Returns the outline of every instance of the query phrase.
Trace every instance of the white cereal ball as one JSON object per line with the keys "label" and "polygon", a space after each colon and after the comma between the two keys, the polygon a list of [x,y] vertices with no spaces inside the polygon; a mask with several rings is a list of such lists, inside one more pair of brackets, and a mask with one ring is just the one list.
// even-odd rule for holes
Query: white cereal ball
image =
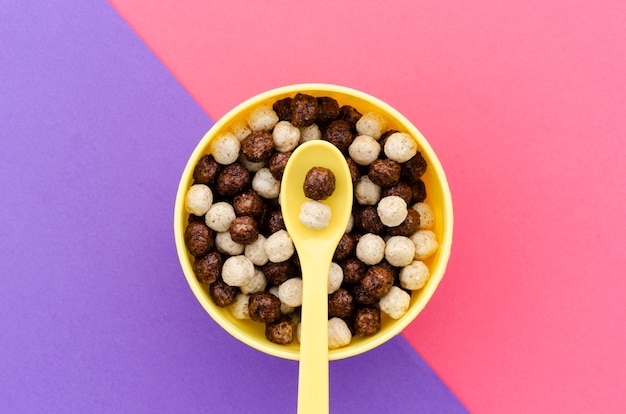
{"label": "white cereal ball", "polygon": [[263,161],[257,162],[253,162],[249,160],[248,159],[242,152],[238,157],[237,162],[238,162],[245,167],[248,171],[252,172],[256,172],[265,166],[265,162]]}
{"label": "white cereal ball", "polygon": [[[287,305],[281,301],[281,313],[284,314],[290,314],[294,312],[295,308]],[[267,290],[267,291],[277,297],[279,297],[279,287],[277,286],[273,286]],[[291,319],[294,320],[294,318]]]}
{"label": "white cereal ball", "polygon": [[236,161],[239,155],[241,144],[238,138],[232,132],[228,132],[215,137],[212,141],[210,146],[212,155],[217,163],[224,165],[229,165]]}
{"label": "white cereal ball", "polygon": [[254,265],[258,266],[262,266],[266,264],[269,260],[266,252],[265,251],[265,247],[266,237],[259,233],[257,240],[249,244],[245,245],[244,251],[244,255],[250,259]]}
{"label": "white cereal ball", "polygon": [[231,239],[230,231],[225,231],[223,232],[218,232],[215,236],[215,246],[219,252],[233,256],[234,255],[239,255],[244,252],[245,246],[236,242]]}
{"label": "white cereal ball", "polygon": [[420,219],[419,229],[431,229],[434,224],[435,216],[433,211],[429,204],[422,202],[418,202],[411,207],[418,212]]}
{"label": "white cereal ball", "polygon": [[385,241],[379,235],[368,233],[359,238],[356,248],[356,255],[359,260],[368,265],[374,265],[380,262],[384,258],[385,252]]}
{"label": "white cereal ball", "polygon": [[351,213],[350,215],[346,229],[345,233],[349,233],[353,230],[354,224],[354,217]]}
{"label": "white cereal ball", "polygon": [[280,191],[280,181],[275,179],[268,168],[264,167],[257,171],[254,176],[252,180],[252,188],[261,196],[267,199],[277,198]]}
{"label": "white cereal ball", "polygon": [[357,201],[360,205],[375,205],[380,200],[381,192],[381,187],[371,181],[367,175],[363,175],[355,185],[354,190],[355,197]]}
{"label": "white cereal ball", "polygon": [[293,307],[298,307],[302,305],[302,279],[298,277],[294,277],[287,280],[279,285],[278,296],[282,303],[284,303],[288,306]]}
{"label": "white cereal ball", "polygon": [[412,263],[415,253],[415,246],[409,237],[402,236],[392,236],[386,241],[385,250],[385,258],[392,266],[403,267]]}
{"label": "white cereal ball", "polygon": [[219,202],[212,205],[206,213],[205,220],[206,225],[211,229],[217,232],[224,232],[229,230],[232,222],[236,218],[236,214],[232,205],[226,202]]}
{"label": "white cereal ball", "polygon": [[305,127],[300,127],[300,138],[299,143],[307,142],[313,140],[318,140],[322,138],[321,132],[317,124],[312,124]]}
{"label": "white cereal ball", "polygon": [[334,349],[343,347],[347,345],[351,342],[352,336],[351,332],[348,326],[344,320],[338,317],[334,317],[328,321],[328,346],[330,349]]}
{"label": "white cereal ball", "polygon": [[259,269],[255,268],[253,277],[241,286],[240,287],[241,292],[247,294],[255,293],[264,291],[267,285],[267,280],[263,272]]}
{"label": "white cereal ball", "polygon": [[406,289],[413,290],[422,289],[430,277],[429,268],[421,261],[413,261],[409,264],[401,269],[399,277],[401,286]]}
{"label": "white cereal ball", "polygon": [[439,245],[436,237],[435,233],[430,230],[419,230],[410,237],[415,245],[415,260],[423,260],[429,257],[434,254],[437,250]]}
{"label": "white cereal ball", "polygon": [[331,208],[327,205],[321,202],[313,200],[309,200],[302,203],[299,215],[299,219],[304,226],[315,230],[324,229],[329,225],[331,217]]}
{"label": "white cereal ball", "polygon": [[375,139],[368,135],[359,135],[353,140],[348,149],[350,157],[359,165],[368,165],[378,158],[381,150],[381,146]]}
{"label": "white cereal ball", "polygon": [[232,256],[224,261],[222,269],[222,278],[224,282],[231,286],[241,286],[247,283],[254,277],[255,269],[251,261],[243,255],[238,255],[236,256]]}
{"label": "white cereal ball", "polygon": [[265,240],[265,251],[268,256],[269,261],[274,262],[281,262],[285,261],[291,257],[295,250],[293,243],[287,231],[283,229],[272,234]]}
{"label": "white cereal ball", "polygon": [[397,132],[390,135],[387,139],[384,146],[384,152],[387,157],[392,160],[401,163],[408,161],[417,154],[417,145],[414,139],[409,134],[402,132]]}
{"label": "white cereal ball", "polygon": [[300,139],[300,129],[294,126],[288,121],[280,121],[275,126],[272,132],[272,134],[274,145],[277,151],[284,152],[292,151],[297,146]]}
{"label": "white cereal ball", "polygon": [[328,293],[330,294],[334,292],[341,287],[343,280],[343,271],[340,265],[335,262],[332,262],[329,269],[328,280]]}
{"label": "white cereal ball", "polygon": [[241,293],[238,293],[233,303],[228,306],[228,309],[235,318],[241,320],[246,319],[250,319],[248,307],[249,299],[249,295]]}
{"label": "white cereal ball", "polygon": [[378,215],[381,221],[385,226],[392,227],[398,226],[406,219],[408,212],[406,201],[398,196],[393,195],[384,197],[378,202],[377,211]]}
{"label": "white cereal ball", "polygon": [[279,119],[278,115],[275,112],[270,105],[261,105],[252,111],[248,117],[247,121],[248,125],[252,131],[270,131],[278,123]]}
{"label": "white cereal ball", "polygon": [[185,202],[185,208],[188,213],[198,216],[203,216],[210,208],[213,201],[213,195],[211,189],[207,186],[203,184],[193,184],[187,192]]}
{"label": "white cereal ball", "polygon": [[380,309],[389,316],[394,319],[398,319],[406,313],[410,304],[410,295],[400,288],[393,285],[389,292],[384,297],[380,299],[379,304]]}
{"label": "white cereal ball", "polygon": [[234,121],[230,128],[233,134],[238,138],[240,142],[244,139],[252,132],[246,122],[242,120],[237,120],[239,121]]}
{"label": "white cereal ball", "polygon": [[368,135],[377,140],[381,137],[381,135],[387,131],[388,127],[386,118],[379,114],[374,112],[368,112],[363,115],[356,123],[356,129],[359,134],[364,135]]}

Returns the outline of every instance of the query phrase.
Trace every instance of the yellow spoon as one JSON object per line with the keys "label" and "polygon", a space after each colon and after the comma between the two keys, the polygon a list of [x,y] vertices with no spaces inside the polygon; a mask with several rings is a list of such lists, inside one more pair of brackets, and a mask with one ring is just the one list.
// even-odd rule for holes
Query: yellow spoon
{"label": "yellow spoon", "polygon": [[[345,232],[350,216],[353,197],[353,189],[349,170],[344,156],[333,144],[322,140],[315,140],[304,143],[295,149],[286,166],[281,183],[280,200],[284,222],[297,251],[302,270],[303,287],[298,394],[298,414],[314,414],[329,413],[328,363],[328,274],[333,255],[339,241]],[[321,201],[331,207],[332,216],[328,227],[320,230],[309,229],[299,221],[300,206],[309,199],[304,196],[303,185],[306,173],[315,166],[329,168],[335,175],[336,187],[334,192],[328,199]]]}

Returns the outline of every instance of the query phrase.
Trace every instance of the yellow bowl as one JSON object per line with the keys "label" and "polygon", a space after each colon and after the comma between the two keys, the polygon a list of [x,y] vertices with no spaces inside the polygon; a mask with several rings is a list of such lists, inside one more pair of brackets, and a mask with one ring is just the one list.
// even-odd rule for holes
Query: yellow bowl
{"label": "yellow bowl", "polygon": [[198,282],[192,269],[193,257],[187,251],[184,241],[184,232],[188,218],[184,205],[185,194],[193,182],[192,176],[195,165],[204,154],[208,153],[211,140],[216,136],[228,130],[234,121],[245,120],[254,108],[262,104],[272,104],[277,100],[294,95],[299,92],[318,97],[327,96],[334,98],[342,105],[351,105],[363,114],[370,111],[379,113],[387,118],[389,128],[405,132],[411,135],[417,142],[420,152],[428,163],[428,168],[422,179],[426,185],[427,195],[426,201],[432,208],[435,215],[435,225],[431,230],[436,234],[439,244],[439,250],[425,261],[430,270],[430,278],[423,288],[412,293],[410,306],[406,314],[396,321],[383,314],[383,326],[377,334],[366,337],[354,337],[348,346],[338,349],[329,349],[329,360],[337,360],[353,356],[367,351],[385,342],[401,332],[423,309],[434,293],[445,272],[451,249],[453,224],[453,214],[451,196],[445,173],[433,149],[417,128],[395,109],[378,99],[365,93],[342,86],[326,84],[297,84],[267,91],[249,99],[234,108],[221,118],[203,137],[191,155],[182,174],[176,197],[174,216],[174,229],[177,252],[186,279],[198,301],[215,321],[234,337],[254,348],[268,354],[287,359],[299,360],[299,343],[295,341],[289,345],[280,345],[269,342],[266,338],[264,324],[251,321],[235,319],[227,309],[218,307],[210,298],[207,287]]}

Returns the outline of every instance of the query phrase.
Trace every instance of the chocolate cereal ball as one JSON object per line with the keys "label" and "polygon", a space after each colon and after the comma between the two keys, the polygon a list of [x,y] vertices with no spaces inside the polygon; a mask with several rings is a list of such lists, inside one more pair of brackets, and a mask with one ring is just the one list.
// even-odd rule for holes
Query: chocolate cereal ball
{"label": "chocolate cereal ball", "polygon": [[249,171],[239,163],[236,162],[223,168],[218,176],[216,186],[218,193],[224,196],[232,196],[248,189],[251,183],[251,179]]}
{"label": "chocolate cereal ball", "polygon": [[208,228],[204,223],[197,221],[188,222],[184,235],[185,244],[189,253],[196,257],[202,256],[208,253],[214,245],[214,236],[213,231]]}
{"label": "chocolate cereal ball", "polygon": [[262,225],[263,231],[269,234],[275,233],[280,230],[284,230],[286,229],[283,218],[281,210],[270,210],[266,215],[263,221]]}
{"label": "chocolate cereal ball", "polygon": [[367,266],[363,262],[356,258],[352,257],[345,260],[341,265],[343,272],[343,282],[349,284],[353,284],[359,282],[365,275],[367,270]]}
{"label": "chocolate cereal ball", "polygon": [[222,257],[217,251],[213,251],[205,255],[200,257],[195,260],[193,264],[193,270],[199,282],[206,285],[210,285],[218,279],[221,273],[222,265]]}
{"label": "chocolate cereal ball", "polygon": [[268,261],[265,265],[262,266],[262,270],[269,284],[277,286],[281,284],[290,278],[298,276],[299,273],[297,272],[295,264],[291,261],[276,262],[272,262]]}
{"label": "chocolate cereal ball", "polygon": [[373,305],[379,302],[379,298],[375,297],[376,296],[371,295],[365,291],[361,284],[357,283],[352,287],[351,292],[353,296],[354,300],[357,305]]}
{"label": "chocolate cereal ball", "polygon": [[381,298],[387,294],[393,285],[394,281],[393,275],[386,269],[380,266],[373,266],[368,269],[365,275],[360,281],[359,283],[367,294],[377,298]]}
{"label": "chocolate cereal ball", "polygon": [[220,164],[217,163],[212,155],[206,154],[200,158],[194,169],[193,178],[195,183],[208,184],[213,184],[217,177],[221,168]]}
{"label": "chocolate cereal ball", "polygon": [[267,323],[275,322],[281,315],[280,309],[281,303],[279,298],[268,292],[258,292],[250,295],[248,307],[250,317],[253,321]]}
{"label": "chocolate cereal ball", "polygon": [[273,109],[277,115],[280,121],[286,120],[287,121],[291,121],[291,107],[292,97],[287,97],[276,101],[273,105]]}
{"label": "chocolate cereal ball", "polygon": [[389,187],[397,184],[400,179],[401,168],[399,164],[392,160],[386,159],[376,159],[370,164],[368,172],[368,177],[376,184],[382,187]]}
{"label": "chocolate cereal ball", "polygon": [[353,236],[348,233],[344,233],[341,238],[334,253],[333,260],[342,261],[350,256],[354,251],[356,246],[356,242]]}
{"label": "chocolate cereal ball", "polygon": [[363,206],[363,207],[355,209],[354,216],[354,224],[357,229],[367,233],[379,234],[384,230],[384,226],[378,214],[376,207],[372,206]]}
{"label": "chocolate cereal ball", "polygon": [[360,179],[361,175],[360,171],[357,164],[351,158],[347,157],[346,160],[350,172],[351,180],[353,185]]}
{"label": "chocolate cereal ball", "polygon": [[258,239],[258,228],[256,220],[251,216],[241,216],[235,218],[232,222],[229,230],[231,235],[232,240],[238,243],[246,245],[251,243]]}
{"label": "chocolate cereal ball", "polygon": [[412,198],[412,193],[411,186],[407,183],[403,181],[399,181],[398,183],[392,186],[383,188],[382,191],[381,196],[384,197],[388,196],[393,195],[397,196],[401,198],[405,201],[407,205],[411,204]]}
{"label": "chocolate cereal ball", "polygon": [[353,136],[350,125],[346,122],[342,120],[335,120],[329,124],[325,131],[324,138],[325,139],[337,147],[341,151],[345,153],[348,149],[353,140]]}
{"label": "chocolate cereal ball", "polygon": [[419,151],[410,159],[402,164],[402,177],[409,182],[413,182],[418,180],[426,172],[427,168],[427,162]]}
{"label": "chocolate cereal ball", "polygon": [[412,192],[412,198],[411,203],[415,203],[422,202],[426,199],[427,195],[425,184],[420,178],[419,180],[418,180],[412,184],[411,188]]}
{"label": "chocolate cereal ball", "polygon": [[336,289],[336,291],[329,295],[328,310],[329,316],[334,316],[339,317],[344,319],[349,317],[352,315],[355,306],[353,298],[349,291],[343,288]]}
{"label": "chocolate cereal ball", "polygon": [[296,329],[295,324],[289,315],[281,315],[277,320],[266,324],[265,333],[266,338],[271,342],[283,345],[293,342],[296,335]]}
{"label": "chocolate cereal ball", "polygon": [[355,335],[364,336],[372,335],[378,332],[381,328],[381,316],[380,311],[378,308],[371,306],[367,306],[358,309],[355,315],[353,324]]}
{"label": "chocolate cereal ball", "polygon": [[251,216],[258,219],[263,214],[264,200],[253,190],[248,190],[235,196],[232,203],[233,209],[237,216]]}
{"label": "chocolate cereal ball", "polygon": [[306,174],[303,186],[305,196],[314,200],[323,200],[329,197],[335,191],[335,175],[330,169],[323,167],[312,167]]}
{"label": "chocolate cereal ball", "polygon": [[326,124],[338,118],[340,110],[339,104],[336,99],[329,97],[317,97],[318,109],[316,122],[322,125]]}
{"label": "chocolate cereal ball", "polygon": [[306,94],[297,93],[291,102],[291,122],[294,126],[299,127],[309,126],[314,123],[317,116],[318,108],[317,98]]}
{"label": "chocolate cereal ball", "polygon": [[272,174],[277,180],[281,180],[286,166],[289,159],[293,151],[288,151],[286,152],[277,152],[273,154],[270,158],[269,163],[269,169]]}
{"label": "chocolate cereal ball", "polygon": [[268,160],[274,151],[274,146],[272,134],[267,131],[254,131],[242,140],[242,152],[250,162],[262,162]]}
{"label": "chocolate cereal ball", "polygon": [[351,106],[347,105],[343,105],[340,109],[338,118],[348,123],[351,128],[355,129],[358,121],[362,115],[358,110]]}
{"label": "chocolate cereal ball", "polygon": [[222,280],[223,279],[219,279],[213,283],[209,287],[209,295],[218,307],[226,307],[234,302],[238,292],[237,288],[229,285]]}

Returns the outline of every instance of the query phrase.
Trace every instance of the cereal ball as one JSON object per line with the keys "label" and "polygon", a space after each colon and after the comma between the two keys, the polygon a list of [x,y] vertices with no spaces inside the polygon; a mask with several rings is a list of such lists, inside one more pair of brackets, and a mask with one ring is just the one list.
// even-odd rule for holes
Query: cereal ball
{"label": "cereal ball", "polygon": [[371,295],[366,292],[361,284],[357,283],[352,287],[351,292],[353,296],[355,303],[359,305],[373,305],[379,302],[379,298]]}
{"label": "cereal ball", "polygon": [[328,310],[329,316],[331,316],[343,318],[347,318],[351,316],[353,312],[355,307],[354,300],[352,296],[349,291],[343,288],[339,288],[338,290],[329,295]]}
{"label": "cereal ball", "polygon": [[291,155],[292,155],[292,151],[285,152],[280,152],[274,153],[271,157],[269,161],[269,169],[276,180],[281,180],[288,161]]}
{"label": "cereal ball", "polygon": [[352,257],[345,260],[341,265],[343,273],[343,279],[344,283],[349,284],[353,284],[359,282],[364,276],[367,270],[367,265],[360,260]]}
{"label": "cereal ball", "polygon": [[231,224],[230,229],[231,238],[234,242],[242,244],[248,244],[254,242],[258,237],[258,229],[256,220],[250,216],[241,216],[234,219]]}
{"label": "cereal ball", "polygon": [[408,213],[407,205],[404,200],[397,196],[387,196],[380,200],[377,207],[377,211],[382,223],[386,226],[393,227],[400,225],[406,218]]}
{"label": "cereal ball", "polygon": [[287,280],[281,284],[279,286],[278,296],[281,301],[282,302],[291,307],[298,307],[302,305],[302,279],[299,277],[295,277]]}
{"label": "cereal ball", "polygon": [[340,119],[348,123],[351,128],[356,128],[357,121],[363,116],[360,112],[353,107],[348,105],[344,105],[340,108],[339,115],[339,119]]}
{"label": "cereal ball", "polygon": [[250,172],[255,172],[264,167],[266,163],[263,161],[259,162],[255,162],[249,161],[245,154],[241,153],[240,154],[236,162],[240,164],[244,167]]}
{"label": "cereal ball", "polygon": [[194,169],[193,176],[195,183],[206,184],[212,184],[214,183],[221,168],[220,164],[216,162],[212,155],[204,154],[200,159],[196,165]]}
{"label": "cereal ball", "polygon": [[247,121],[248,125],[252,131],[270,131],[277,124],[279,120],[278,115],[274,111],[271,106],[267,105],[261,105],[252,111],[248,117]]}
{"label": "cereal ball", "polygon": [[232,256],[224,261],[222,269],[222,278],[224,282],[231,286],[241,286],[249,282],[253,278],[255,270],[254,266],[248,258],[242,255],[235,256]]}
{"label": "cereal ball", "polygon": [[354,329],[355,335],[364,336],[372,335],[380,331],[382,323],[381,322],[381,316],[380,311],[378,308],[371,306],[367,306],[358,309],[354,318]]}
{"label": "cereal ball", "polygon": [[217,232],[221,232],[228,231],[232,222],[236,216],[233,206],[226,202],[219,202],[212,205],[210,209],[206,212],[205,221],[206,225],[211,229]]}
{"label": "cereal ball", "polygon": [[436,237],[435,233],[430,230],[419,230],[410,237],[415,245],[415,260],[423,260],[429,257],[434,254],[437,250],[439,245]]}
{"label": "cereal ball", "polygon": [[360,165],[368,165],[378,158],[381,150],[380,144],[373,138],[367,135],[358,135],[352,142],[348,148],[348,152],[350,156],[354,161],[356,163]]}
{"label": "cereal ball", "polygon": [[244,249],[244,254],[253,264],[257,266],[261,266],[265,265],[268,261],[268,257],[265,251],[265,244],[266,238],[261,234],[259,234],[257,239],[251,243],[247,244]]}
{"label": "cereal ball", "polygon": [[295,331],[296,329],[295,324],[289,315],[285,315],[283,314],[275,321],[266,324],[265,333],[266,338],[271,342],[283,345],[290,344],[294,339],[296,335]]}
{"label": "cereal ball", "polygon": [[356,246],[356,242],[353,236],[347,233],[344,233],[341,238],[334,253],[333,258],[334,260],[341,261],[345,259],[351,255],[354,251]]}
{"label": "cereal ball", "polygon": [[348,326],[344,320],[338,317],[334,317],[328,321],[328,345],[330,349],[340,348],[347,345],[351,342],[352,336],[351,332]]}
{"label": "cereal ball", "polygon": [[349,124],[342,120],[335,120],[329,124],[325,131],[324,135],[324,139],[325,139],[337,147],[341,151],[345,153],[348,149],[353,139],[353,135]]}
{"label": "cereal ball", "polygon": [[317,124],[312,124],[305,127],[300,127],[300,138],[299,143],[307,142],[313,140],[318,140],[322,138],[322,134]]}
{"label": "cereal ball", "polygon": [[335,176],[331,169],[323,167],[316,167],[311,168],[307,173],[303,185],[303,189],[305,196],[314,200],[323,200],[332,195],[335,189]]}
{"label": "cereal ball", "polygon": [[297,277],[298,273],[297,269],[295,265],[292,261],[287,260],[282,262],[272,262],[268,261],[265,265],[262,266],[262,270],[269,284],[278,286],[287,280],[293,277]]}
{"label": "cereal ball", "polygon": [[390,159],[399,163],[403,163],[409,160],[417,154],[417,144],[409,134],[401,132],[397,132],[388,137],[383,148],[385,155]]}
{"label": "cereal ball", "polygon": [[286,230],[279,230],[268,237],[265,243],[265,250],[271,262],[281,262],[290,258],[295,251],[293,243],[289,235]]}
{"label": "cereal ball", "polygon": [[279,121],[276,125],[273,130],[272,134],[274,146],[278,152],[285,152],[294,150],[300,139],[300,132],[299,128],[293,125],[288,121]]}
{"label": "cereal ball", "polygon": [[368,233],[361,237],[357,243],[356,250],[356,254],[357,258],[367,265],[374,265],[380,262],[384,258],[385,241],[379,235]]}
{"label": "cereal ball", "polygon": [[249,303],[249,295],[247,294],[240,293],[236,295],[235,299],[228,307],[228,309],[233,316],[234,317],[239,320],[250,319],[248,307]]}
{"label": "cereal ball", "polygon": [[392,160],[388,159],[377,159],[370,164],[368,172],[368,177],[376,184],[382,187],[387,187],[395,185],[399,182],[400,178],[401,168],[399,164]]}
{"label": "cereal ball", "polygon": [[419,215],[420,220],[419,221],[419,229],[431,229],[434,224],[435,218],[434,213],[432,209],[429,204],[422,202],[414,204],[411,208],[416,211]]}
{"label": "cereal ball", "polygon": [[278,117],[280,121],[284,120],[291,121],[291,107],[292,97],[286,97],[275,102],[272,107]]}
{"label": "cereal ball", "polygon": [[298,127],[302,127],[310,125],[314,123],[317,116],[318,106],[317,99],[312,96],[300,93],[297,93],[291,102],[291,121],[294,126]]}
{"label": "cereal ball", "polygon": [[256,172],[252,181],[252,188],[261,196],[267,199],[270,199],[278,197],[280,190],[280,181],[276,180],[268,168],[263,168]]}
{"label": "cereal ball", "polygon": [[307,227],[316,230],[324,229],[329,225],[332,213],[330,206],[318,201],[310,200],[302,203],[299,215],[299,219],[302,224]]}
{"label": "cereal ball", "polygon": [[349,218],[348,223],[346,227],[346,233],[350,233],[353,229],[354,225],[354,216],[351,214]]}
{"label": "cereal ball", "polygon": [[201,184],[193,184],[187,192],[185,200],[185,208],[188,213],[198,216],[202,216],[208,211],[212,204],[213,200],[213,194],[211,190],[207,185]]}
{"label": "cereal ball", "polygon": [[209,285],[217,280],[221,274],[222,264],[222,257],[218,252],[214,251],[204,256],[197,258],[194,262],[192,267],[198,281],[203,284]]}
{"label": "cereal ball", "polygon": [[410,304],[410,295],[399,287],[393,286],[385,296],[380,299],[379,304],[380,309],[389,316],[394,319],[398,319],[406,313]]}
{"label": "cereal ball", "polygon": [[244,120],[236,120],[231,124],[230,129],[235,136],[241,141],[249,135],[252,131]]}
{"label": "cereal ball", "polygon": [[426,172],[427,168],[427,163],[420,152],[418,150],[415,155],[409,160],[402,164],[402,169],[401,173],[403,178],[407,181],[412,182],[417,181]]}
{"label": "cereal ball", "polygon": [[251,180],[250,173],[244,166],[238,163],[234,163],[224,167],[218,176],[216,186],[218,193],[224,196],[232,196],[249,188]]}
{"label": "cereal ball", "polygon": [[185,229],[184,236],[185,244],[189,253],[196,257],[202,256],[208,253],[214,245],[214,233],[202,222],[193,221],[188,223]]}
{"label": "cereal ball", "polygon": [[403,267],[409,265],[413,260],[415,253],[415,245],[408,237],[402,236],[393,236],[387,240],[385,248],[385,258],[390,265],[398,267]]}
{"label": "cereal ball", "polygon": [[323,125],[328,123],[338,118],[340,109],[338,102],[334,98],[328,97],[317,97],[318,109],[316,122]]}
{"label": "cereal ball", "polygon": [[355,197],[358,203],[362,205],[375,205],[380,200],[381,192],[381,187],[371,181],[367,175],[363,175],[355,185],[354,190]]}
{"label": "cereal ball", "polygon": [[253,190],[248,190],[244,192],[237,195],[233,198],[233,203],[232,207],[237,216],[251,216],[257,218],[261,216],[263,212],[264,202],[262,198]]}
{"label": "cereal ball", "polygon": [[268,292],[258,292],[250,295],[248,309],[250,318],[257,322],[270,323],[280,318],[281,314],[280,309],[281,303],[279,298]]}
{"label": "cereal ball", "polygon": [[229,230],[224,232],[218,232],[215,236],[215,246],[219,252],[233,256],[235,255],[239,255],[244,252],[245,245],[236,242],[232,240]]}
{"label": "cereal ball", "polygon": [[380,266],[373,266],[368,269],[365,275],[360,281],[359,283],[367,294],[377,298],[381,298],[387,294],[393,285],[394,279],[393,275],[385,268]]}
{"label": "cereal ball", "polygon": [[356,123],[356,129],[359,134],[364,135],[368,135],[377,140],[380,138],[383,133],[387,131],[387,120],[381,115],[377,113],[373,112],[368,112],[363,115]]}
{"label": "cereal ball", "polygon": [[401,268],[391,265],[387,260],[383,259],[377,266],[383,267],[387,270],[393,275],[395,281],[399,276],[399,275]]}
{"label": "cereal ball", "polygon": [[427,195],[426,188],[425,189],[425,184],[421,179],[414,182],[411,186],[412,194],[412,198],[411,202],[414,203],[422,202],[426,199]]}
{"label": "cereal ball", "polygon": [[329,269],[328,280],[328,293],[331,294],[341,287],[343,280],[343,271],[340,265],[336,262],[332,262]]}
{"label": "cereal ball", "polygon": [[355,161],[348,157],[346,159],[350,173],[351,179],[353,186],[360,179],[361,175],[360,171]]}
{"label": "cereal ball", "polygon": [[413,290],[421,289],[425,285],[429,278],[429,268],[421,261],[411,261],[411,263],[401,269],[399,277],[401,286],[406,289]]}
{"label": "cereal ball", "polygon": [[[281,302],[281,309],[280,307],[281,314],[290,314],[294,312],[296,308],[286,305],[285,303]],[[268,292],[272,294],[277,297],[278,297],[279,287],[277,286],[272,286],[272,287],[268,289]]]}
{"label": "cereal ball", "polygon": [[373,206],[366,206],[355,209],[354,217],[355,223],[356,228],[366,233],[378,234],[382,232],[384,228],[384,226],[381,220],[375,207]]}
{"label": "cereal ball", "polygon": [[407,205],[410,205],[412,198],[412,192],[411,187],[407,182],[401,181],[396,184],[392,186],[384,188],[382,191],[382,197],[393,195],[395,195],[401,198],[405,201]]}
{"label": "cereal ball", "polygon": [[420,221],[420,217],[418,212],[411,208],[409,208],[405,219],[400,225],[393,227],[389,227],[387,233],[391,236],[406,236],[408,237],[414,234],[418,229]]}
{"label": "cereal ball", "polygon": [[249,294],[264,291],[267,285],[267,281],[263,273],[260,269],[255,269],[253,277],[247,281],[247,282],[240,286],[241,293]]}
{"label": "cereal ball", "polygon": [[209,294],[215,304],[219,307],[225,307],[232,304],[235,301],[238,291],[237,287],[231,286],[226,283],[221,279],[219,279],[213,283],[209,287]]}
{"label": "cereal ball", "polygon": [[283,218],[281,210],[271,210],[266,216],[263,222],[263,230],[270,234],[274,233],[280,230],[284,230],[286,229]]}
{"label": "cereal ball", "polygon": [[248,160],[255,163],[258,162],[263,162],[268,160],[272,154],[274,149],[274,145],[272,133],[265,131],[255,131],[250,134],[241,142],[242,152]]}
{"label": "cereal ball", "polygon": [[223,165],[227,165],[231,164],[237,160],[241,146],[241,143],[237,137],[231,132],[227,132],[217,136],[211,141],[210,148],[212,154],[216,162]]}

